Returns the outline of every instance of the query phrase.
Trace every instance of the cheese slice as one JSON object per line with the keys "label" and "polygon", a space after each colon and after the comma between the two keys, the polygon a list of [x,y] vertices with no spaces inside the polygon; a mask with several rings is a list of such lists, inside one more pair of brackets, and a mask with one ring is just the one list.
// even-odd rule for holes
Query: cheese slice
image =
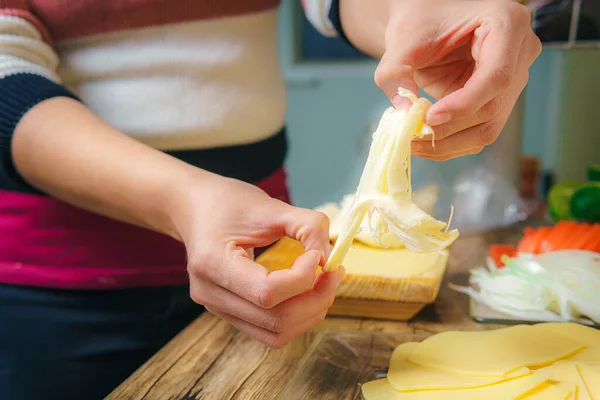
{"label": "cheese slice", "polygon": [[417,343],[405,343],[398,346],[393,352],[387,377],[392,387],[400,391],[444,389],[456,389],[475,388],[530,374],[531,372],[528,368],[524,367],[517,370],[506,377],[491,376],[478,376],[449,372],[441,370],[418,366],[409,362],[409,356],[414,349],[420,344]]}
{"label": "cheese slice", "polygon": [[596,363],[600,364],[600,347],[589,347],[583,349],[568,357],[567,359],[571,361],[577,362]]}
{"label": "cheese slice", "polygon": [[477,388],[454,390],[433,390],[411,391],[398,391],[393,388],[387,379],[382,379],[369,382],[362,385],[362,394],[366,400],[506,400],[517,399],[534,389],[548,380],[551,375],[549,371],[540,371],[532,374],[490,385]]}
{"label": "cheese slice", "polygon": [[522,367],[539,367],[549,364],[573,354],[585,347],[576,340],[553,332],[549,330],[542,335],[539,330],[532,326],[524,325],[519,325],[506,328],[488,331],[468,332],[450,331],[437,334],[424,340],[410,354],[409,361],[422,366],[441,369],[447,371],[482,376],[504,376]]}
{"label": "cheese slice", "polygon": [[577,390],[577,386],[574,384],[563,382],[558,382],[548,381],[539,386],[518,399],[527,400],[575,400]]}
{"label": "cheese slice", "polygon": [[555,322],[551,323],[544,323],[536,324],[535,328],[545,331],[549,331],[573,338],[578,340],[587,346],[592,347],[600,347],[600,330],[577,323],[567,322],[562,322],[558,323]]}
{"label": "cheese slice", "polygon": [[576,363],[576,367],[588,393],[592,400],[600,400],[600,365],[596,365],[583,363]]}
{"label": "cheese slice", "polygon": [[593,400],[580,374],[576,363],[565,361],[558,361],[550,367],[544,369],[552,370],[552,380],[558,382],[564,382],[576,385],[577,387],[577,392],[576,396],[578,400]]}

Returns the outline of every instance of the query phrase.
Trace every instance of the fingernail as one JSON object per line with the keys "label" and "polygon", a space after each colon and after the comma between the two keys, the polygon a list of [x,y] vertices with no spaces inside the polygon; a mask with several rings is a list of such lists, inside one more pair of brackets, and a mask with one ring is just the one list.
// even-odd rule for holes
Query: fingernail
{"label": "fingernail", "polygon": [[392,100],[392,103],[394,107],[398,110],[409,110],[412,104],[410,100],[405,97],[399,95],[395,95]]}
{"label": "fingernail", "polygon": [[426,117],[426,123],[431,126],[434,126],[443,124],[449,122],[452,118],[451,114],[447,112],[440,112],[442,113],[438,113],[428,114]]}

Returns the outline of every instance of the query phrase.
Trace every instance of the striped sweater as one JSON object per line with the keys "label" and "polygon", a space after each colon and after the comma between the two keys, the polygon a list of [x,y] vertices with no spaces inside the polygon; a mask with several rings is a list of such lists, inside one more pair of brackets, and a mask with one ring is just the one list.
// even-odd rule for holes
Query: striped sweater
{"label": "striped sweater", "polygon": [[[284,121],[286,109],[285,88],[278,64],[276,37],[279,0],[0,0],[0,282],[62,287],[108,287],[185,282],[184,254],[179,244],[162,242],[165,238],[76,210],[45,196],[27,184],[19,175],[12,164],[11,145],[12,134],[21,117],[38,102],[57,96],[68,96],[83,102],[101,118],[125,134],[194,165],[228,176],[255,183],[271,179],[282,166],[286,151]],[[311,23],[325,36],[342,35],[337,0],[303,0],[302,4]],[[146,271],[129,271],[128,279],[120,279],[123,269],[145,264]],[[127,254],[121,258],[94,260],[97,254]],[[119,245],[137,235],[140,248]],[[96,244],[101,236],[115,236],[110,243]],[[104,231],[86,235],[85,230],[98,229],[98,223]],[[85,279],[78,275],[80,267],[88,270]],[[179,271],[176,278],[168,279],[176,267]],[[168,252],[177,252],[176,258],[164,257]],[[160,269],[167,264],[173,269]]]}

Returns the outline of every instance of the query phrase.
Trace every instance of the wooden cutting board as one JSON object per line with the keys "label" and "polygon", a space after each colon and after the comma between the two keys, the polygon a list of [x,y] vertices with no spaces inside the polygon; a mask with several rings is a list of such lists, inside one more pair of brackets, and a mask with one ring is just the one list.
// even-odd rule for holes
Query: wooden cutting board
{"label": "wooden cutting board", "polygon": [[[429,269],[420,276],[377,276],[377,265],[372,266],[373,275],[357,274],[348,269],[340,286],[334,303],[328,314],[335,316],[346,316],[405,321],[411,319],[427,305],[435,301],[445,272],[448,256],[447,252],[440,255],[440,259]],[[257,262],[271,271],[290,268],[298,257],[304,253],[304,249],[299,242],[289,238],[283,238],[257,258]]]}

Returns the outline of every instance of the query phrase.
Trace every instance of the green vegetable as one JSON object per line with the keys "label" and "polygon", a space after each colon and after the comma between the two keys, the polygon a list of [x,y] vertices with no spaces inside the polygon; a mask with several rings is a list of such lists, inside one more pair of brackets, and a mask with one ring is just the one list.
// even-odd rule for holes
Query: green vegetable
{"label": "green vegetable", "polygon": [[588,171],[588,179],[591,181],[600,182],[600,164],[596,165],[594,165],[589,167],[587,173]]}
{"label": "green vegetable", "polygon": [[570,201],[572,194],[579,188],[586,183],[582,181],[564,181],[553,186],[548,195],[549,212],[553,220],[557,221],[566,220],[572,220],[570,208]]}
{"label": "green vegetable", "polygon": [[577,220],[592,223],[600,222],[600,185],[587,185],[576,190],[572,195],[570,201],[570,214]]}

